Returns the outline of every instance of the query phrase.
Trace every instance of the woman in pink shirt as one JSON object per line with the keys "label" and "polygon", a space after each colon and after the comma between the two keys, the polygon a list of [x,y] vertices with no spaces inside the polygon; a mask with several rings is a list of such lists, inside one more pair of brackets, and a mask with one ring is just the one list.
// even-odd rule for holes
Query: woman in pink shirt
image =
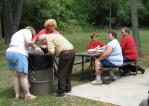
{"label": "woman in pink shirt", "polygon": [[44,25],[45,29],[42,29],[33,39],[34,42],[37,42],[40,35],[45,34],[61,34],[59,32],[54,29],[57,27],[57,24],[55,20],[53,19],[47,19],[49,20],[45,21]]}
{"label": "woman in pink shirt", "polygon": [[[34,43],[38,41],[39,36],[43,34],[61,34],[59,32],[54,29],[57,27],[57,23],[56,20],[52,19],[49,19],[45,21],[44,25],[45,29],[42,29],[33,39],[33,41]],[[55,77],[57,77],[57,73],[59,61],[59,58],[58,58],[54,56],[54,61],[53,59],[54,63],[53,62],[54,69],[54,73]],[[48,52],[47,47],[47,45],[43,45],[41,46],[44,50],[45,48]]]}

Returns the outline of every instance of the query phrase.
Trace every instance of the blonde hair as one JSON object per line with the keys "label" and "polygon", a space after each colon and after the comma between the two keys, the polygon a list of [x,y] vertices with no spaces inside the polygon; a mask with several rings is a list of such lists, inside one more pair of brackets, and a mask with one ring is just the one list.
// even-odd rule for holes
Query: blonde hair
{"label": "blonde hair", "polygon": [[94,37],[98,37],[98,34],[97,33],[93,33],[92,35],[91,33],[91,39]]}
{"label": "blonde hair", "polygon": [[29,26],[25,27],[25,29],[27,29],[31,31],[32,35],[33,38],[36,34],[35,29],[33,27]]}
{"label": "blonde hair", "polygon": [[52,19],[49,19],[45,21],[44,26],[46,30],[48,26],[55,26],[56,29],[57,25],[56,20]]}

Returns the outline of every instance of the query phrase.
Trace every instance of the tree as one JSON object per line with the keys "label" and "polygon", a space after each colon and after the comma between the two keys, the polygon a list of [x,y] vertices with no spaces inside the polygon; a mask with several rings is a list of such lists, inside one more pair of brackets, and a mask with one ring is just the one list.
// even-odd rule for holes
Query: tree
{"label": "tree", "polygon": [[0,1],[0,40],[2,40],[2,30],[1,19],[1,15],[2,17],[1,13],[2,15],[1,10],[2,6],[1,8],[2,3]]}
{"label": "tree", "polygon": [[[2,0],[2,10],[3,8],[2,13],[3,23],[4,27],[3,28],[5,40],[5,43],[9,43],[12,36],[18,29],[19,23],[20,21],[22,8],[23,0]],[[14,3],[13,8],[12,7],[12,3]]]}
{"label": "tree", "polygon": [[130,0],[131,8],[131,13],[132,27],[132,34],[134,38],[136,44],[139,57],[142,57],[141,47],[141,43],[139,37],[139,30],[138,17],[137,11],[136,0]]}
{"label": "tree", "polygon": [[111,11],[112,1],[110,0],[109,13],[109,28],[111,31]]}
{"label": "tree", "polygon": [[[20,24],[19,28],[23,28],[27,26],[28,25],[29,25],[35,28],[37,32],[44,28],[44,23],[47,19],[51,19],[52,18],[56,20],[58,22],[58,18],[62,18],[60,17],[61,11],[67,11],[63,9],[64,6],[60,4],[60,1],[63,1],[61,0],[24,0],[23,4],[22,15],[20,22]],[[59,23],[58,23],[58,27],[59,27]]]}
{"label": "tree", "polygon": [[2,40],[2,28],[1,25],[2,27],[1,22],[1,12],[0,14],[0,40]]}

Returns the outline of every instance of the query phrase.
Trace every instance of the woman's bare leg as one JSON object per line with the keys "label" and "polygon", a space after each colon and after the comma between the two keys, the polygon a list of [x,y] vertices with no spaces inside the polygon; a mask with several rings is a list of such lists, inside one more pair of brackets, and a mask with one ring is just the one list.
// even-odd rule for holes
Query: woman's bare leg
{"label": "woman's bare leg", "polygon": [[20,78],[20,84],[25,94],[25,96],[30,96],[31,95],[29,89],[28,81],[27,76],[28,75],[22,72],[18,72],[18,74]]}
{"label": "woman's bare leg", "polygon": [[12,71],[13,77],[12,78],[12,82],[15,93],[15,97],[19,97],[20,95],[20,85],[19,76],[16,70],[13,69]]}
{"label": "woman's bare leg", "polygon": [[96,76],[101,76],[102,71],[100,70],[99,70],[102,66],[100,62],[96,60],[95,59],[95,64]]}

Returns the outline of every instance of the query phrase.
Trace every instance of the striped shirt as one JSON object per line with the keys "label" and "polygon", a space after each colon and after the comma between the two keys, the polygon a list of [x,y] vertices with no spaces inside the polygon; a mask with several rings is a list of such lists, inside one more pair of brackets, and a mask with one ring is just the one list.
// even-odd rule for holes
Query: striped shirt
{"label": "striped shirt", "polygon": [[54,52],[57,58],[58,56],[59,58],[60,53],[66,51],[66,50],[70,50],[73,49],[73,46],[66,38],[59,34],[46,34],[46,39],[48,46],[48,50]]}

